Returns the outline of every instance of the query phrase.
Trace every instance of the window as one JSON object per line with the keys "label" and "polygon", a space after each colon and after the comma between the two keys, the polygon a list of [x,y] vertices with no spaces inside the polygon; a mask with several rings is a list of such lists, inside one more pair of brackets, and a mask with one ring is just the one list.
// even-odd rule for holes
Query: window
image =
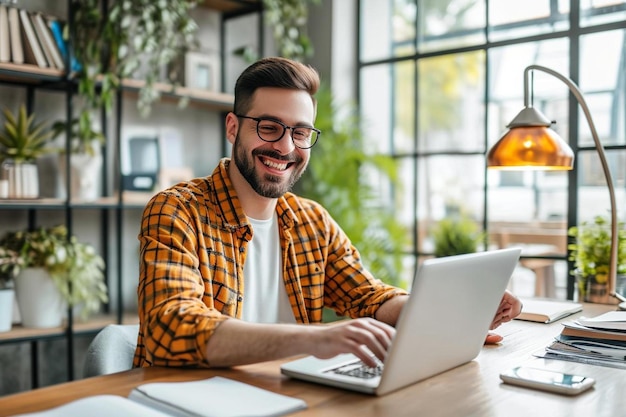
{"label": "window", "polygon": [[[533,77],[533,104],[557,124],[553,127],[572,147],[576,154],[574,172],[507,172],[487,171],[485,164],[486,151],[500,138],[507,125],[523,106],[524,70],[530,64],[546,66],[572,78],[584,93],[609,160],[620,207],[626,204],[626,82],[625,78],[626,1],[596,0],[395,0],[390,1],[362,0],[359,4],[359,91],[361,116],[373,151],[391,155],[397,160],[404,185],[392,203],[412,237],[413,245],[407,252],[407,265],[417,265],[422,258],[431,255],[430,230],[442,218],[461,214],[475,220],[487,234],[486,244],[496,248],[504,234],[517,237],[530,249],[523,254],[526,259],[551,259],[556,263],[566,298],[573,298],[573,278],[569,277],[566,251],[568,227],[599,214],[606,214],[609,208],[608,191],[585,116],[563,83],[551,75],[536,71]],[[415,271],[407,270],[407,281]]]}

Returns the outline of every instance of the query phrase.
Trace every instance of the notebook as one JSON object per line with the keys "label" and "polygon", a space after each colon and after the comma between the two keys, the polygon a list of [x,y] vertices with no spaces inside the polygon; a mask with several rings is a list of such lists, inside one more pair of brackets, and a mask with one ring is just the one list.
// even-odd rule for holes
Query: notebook
{"label": "notebook", "polygon": [[374,395],[383,395],[471,361],[477,356],[481,349],[498,306],[521,253],[519,248],[505,249],[430,259],[423,262],[414,280],[409,298],[397,322],[395,335],[379,376],[364,378],[336,373],[335,369],[349,369],[352,363],[360,361],[354,355],[346,354],[329,359],[320,359],[310,356],[281,364],[281,372],[290,377]]}
{"label": "notebook", "polygon": [[559,300],[535,298],[521,298],[523,306],[522,311],[516,319],[523,320],[545,323],[551,323],[560,319],[576,313],[582,311],[582,304],[564,300]]}

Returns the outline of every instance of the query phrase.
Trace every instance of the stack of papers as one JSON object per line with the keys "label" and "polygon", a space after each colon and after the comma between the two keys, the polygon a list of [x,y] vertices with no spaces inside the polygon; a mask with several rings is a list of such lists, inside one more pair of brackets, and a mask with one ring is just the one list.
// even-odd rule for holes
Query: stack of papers
{"label": "stack of papers", "polygon": [[546,348],[545,352],[535,355],[545,358],[552,358],[617,368],[626,369],[626,311],[613,311],[592,318],[582,317],[574,321],[565,323],[560,335],[556,337],[554,342]]}

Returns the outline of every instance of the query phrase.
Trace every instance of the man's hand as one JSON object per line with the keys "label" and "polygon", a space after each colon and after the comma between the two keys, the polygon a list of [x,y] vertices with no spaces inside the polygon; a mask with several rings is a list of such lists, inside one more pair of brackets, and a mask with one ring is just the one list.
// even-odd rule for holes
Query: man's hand
{"label": "man's hand", "polygon": [[377,365],[376,360],[371,356],[372,352],[380,361],[384,361],[392,339],[395,334],[395,328],[383,322],[370,318],[358,318],[360,319],[345,320],[321,326],[314,326],[315,330],[311,336],[316,340],[310,342],[310,354],[322,359],[327,359],[343,353],[353,353],[367,365],[373,367]]}
{"label": "man's hand", "polygon": [[[511,320],[519,315],[522,309],[522,304],[519,299],[507,290],[504,294],[490,327],[490,330],[494,330],[502,324]],[[494,344],[499,342],[503,339],[500,335],[490,332],[489,331],[484,344]]]}

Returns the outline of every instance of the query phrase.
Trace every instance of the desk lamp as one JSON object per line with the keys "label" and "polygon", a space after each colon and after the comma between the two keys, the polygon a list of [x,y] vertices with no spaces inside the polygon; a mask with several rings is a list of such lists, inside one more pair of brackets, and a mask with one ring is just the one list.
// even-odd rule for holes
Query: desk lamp
{"label": "desk lamp", "polygon": [[569,78],[549,68],[537,65],[529,65],[524,72],[524,108],[507,126],[508,130],[488,152],[487,161],[488,168],[506,170],[569,170],[573,169],[574,157],[573,152],[566,142],[549,126],[553,123],[539,111],[532,106],[531,82],[530,78],[532,70],[537,70],[550,74],[565,83],[580,105],[586,117],[599,156],[609,192],[611,211],[611,239],[609,265],[609,291],[603,302],[611,305],[617,300],[610,296],[615,294],[617,269],[618,229],[616,201],[613,182],[603,147],[600,141],[588,107],[582,93],[576,84]]}

